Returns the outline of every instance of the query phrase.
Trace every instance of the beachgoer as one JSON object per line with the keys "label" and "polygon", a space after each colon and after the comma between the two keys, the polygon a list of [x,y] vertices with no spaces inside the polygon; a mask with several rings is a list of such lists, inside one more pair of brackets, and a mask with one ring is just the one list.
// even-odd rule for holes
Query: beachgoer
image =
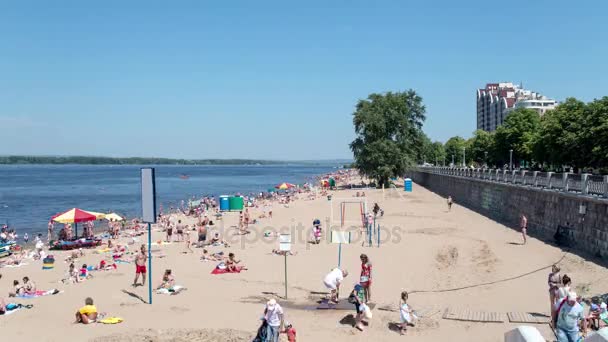
{"label": "beachgoer", "polygon": [[13,287],[12,291],[9,292],[9,297],[13,297],[22,295],[25,293],[25,289],[20,284],[18,280],[14,280],[13,283]]}
{"label": "beachgoer", "polygon": [[363,317],[364,313],[364,298],[365,296],[363,288],[361,285],[357,284],[352,291],[349,296],[348,301],[353,304],[354,304],[356,312],[355,323],[355,328],[359,329],[359,330],[363,331],[364,329],[362,322]]}
{"label": "beachgoer", "polygon": [[54,225],[53,221],[49,221],[48,225],[47,236],[47,242],[50,242],[53,238]]}
{"label": "beachgoer", "polygon": [[26,244],[27,244],[29,240],[29,237],[27,233],[25,233],[23,237],[25,245]]}
{"label": "beachgoer", "polygon": [[558,301],[559,301],[567,297],[568,293],[570,292],[571,284],[571,278],[566,274],[565,273],[562,277],[562,284],[560,288],[558,290],[558,297],[557,295]]}
{"label": "beachgoer", "polygon": [[173,224],[169,222],[168,227],[167,225],[166,236],[166,241],[169,242],[172,240],[173,228]]}
{"label": "beachgoer", "polygon": [[203,252],[201,257],[201,261],[222,261],[225,257],[224,258],[223,252],[218,252],[211,254],[210,255],[207,249],[203,249]]}
{"label": "beachgoer", "polygon": [[133,286],[137,286],[138,284],[138,279],[141,274],[142,276],[142,286],[145,286],[147,268],[146,270],[146,264],[148,256],[147,255],[145,245],[142,244],[140,250],[135,259],[136,273],[134,281]]}
{"label": "beachgoer", "polygon": [[85,306],[81,308],[77,311],[75,315],[76,319],[76,323],[80,323],[87,324],[94,322],[97,318],[98,314],[92,298],[89,297],[85,299]]}
{"label": "beachgoer", "polygon": [[282,307],[277,303],[275,299],[270,299],[267,303],[264,312],[264,318],[268,324],[267,331],[267,342],[279,342],[279,334],[282,329],[284,322],[284,315]]}
{"label": "beachgoer", "polygon": [[451,196],[448,196],[447,201],[448,210],[450,213],[452,205],[453,204],[453,200]]}
{"label": "beachgoer", "polygon": [[89,273],[87,264],[83,264],[80,270],[79,275],[82,279],[87,279],[92,278],[92,275]]}
{"label": "beachgoer", "polygon": [[[191,249],[191,234],[189,230],[189,226],[187,226],[186,229],[185,233],[184,231],[185,237],[185,244],[186,250],[191,252],[191,253],[195,252]],[[188,252],[183,252],[186,253]]]}
{"label": "beachgoer", "polygon": [[196,245],[200,248],[204,246],[206,242],[207,234],[207,228],[205,220],[198,228],[198,245]]}
{"label": "beachgoer", "polygon": [[523,214],[521,214],[521,218],[520,225],[521,230],[523,239],[523,244],[525,245],[527,241],[527,221],[528,223],[527,217]]}
{"label": "beachgoer", "polygon": [[181,220],[178,220],[178,222],[176,226],[177,240],[178,241],[183,241],[184,237],[183,235],[184,233],[184,225],[183,225]]}
{"label": "beachgoer", "polygon": [[556,334],[558,342],[578,342],[580,337],[579,330],[582,327],[584,335],[586,332],[586,326],[584,323],[583,307],[577,302],[577,294],[573,292],[570,292],[567,297],[560,302],[557,312]]}
{"label": "beachgoer", "polygon": [[170,269],[165,270],[161,283],[157,288],[158,289],[170,289],[174,287],[175,285],[175,280]]}
{"label": "beachgoer", "polygon": [[249,225],[250,219],[250,214],[248,208],[246,208],[245,210],[244,217],[243,215],[245,229],[247,229]]}
{"label": "beachgoer", "polygon": [[289,322],[286,321],[284,322],[285,328],[282,332],[282,333],[287,335],[288,342],[296,342],[296,331],[292,324]]}
{"label": "beachgoer", "polygon": [[405,290],[401,294],[400,302],[399,306],[400,310],[400,334],[403,335],[407,329],[407,325],[414,326],[417,318],[410,306],[407,303],[408,298],[408,294]]}
{"label": "beachgoer", "polygon": [[338,268],[334,268],[331,272],[326,275],[323,281],[324,285],[331,291],[330,296],[330,300],[337,303],[338,301],[340,285],[346,276],[348,276],[348,271]]}
{"label": "beachgoer", "polygon": [[555,304],[558,299],[559,291],[559,287],[561,283],[560,269],[557,265],[553,265],[551,273],[548,276],[548,281],[550,301],[550,308],[553,318],[554,316],[554,310]]}
{"label": "beachgoer", "polygon": [[25,276],[27,277],[23,277],[23,289],[25,294],[35,294],[36,292],[36,286],[34,282],[29,279],[29,277]]}
{"label": "beachgoer", "polygon": [[236,260],[235,258],[235,254],[233,253],[229,253],[228,258],[226,261],[226,268],[228,272],[237,272],[240,270],[247,270],[247,268],[243,266],[236,266],[242,261],[240,260]]}
{"label": "beachgoer", "polygon": [[360,257],[361,262],[360,285],[362,286],[365,293],[365,303],[368,303],[371,299],[372,272],[372,265],[367,255],[362,253]]}

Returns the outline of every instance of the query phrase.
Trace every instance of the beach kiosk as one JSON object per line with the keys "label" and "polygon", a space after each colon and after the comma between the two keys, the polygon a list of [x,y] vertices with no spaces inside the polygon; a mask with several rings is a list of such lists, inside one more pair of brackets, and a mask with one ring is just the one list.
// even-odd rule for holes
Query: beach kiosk
{"label": "beach kiosk", "polygon": [[228,211],[230,210],[229,199],[231,197],[224,195],[223,195],[219,197],[219,203],[220,211]]}
{"label": "beach kiosk", "polygon": [[404,183],[404,191],[408,192],[412,192],[412,180],[409,178],[405,178]]}
{"label": "beach kiosk", "polygon": [[241,196],[233,196],[229,198],[229,210],[232,211],[242,211],[244,207],[244,198]]}

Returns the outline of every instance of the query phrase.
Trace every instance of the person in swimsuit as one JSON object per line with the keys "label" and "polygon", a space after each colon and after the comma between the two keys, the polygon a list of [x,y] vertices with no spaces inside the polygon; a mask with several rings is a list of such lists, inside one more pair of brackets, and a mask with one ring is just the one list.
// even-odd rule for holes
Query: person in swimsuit
{"label": "person in swimsuit", "polygon": [[172,223],[169,223],[167,228],[166,235],[166,241],[169,242],[172,240],[173,227]]}
{"label": "person in swimsuit", "polygon": [[183,225],[181,220],[178,220],[178,224],[176,226],[177,241],[183,241],[184,239],[184,235],[183,237],[184,231],[184,225]]}
{"label": "person in swimsuit", "polygon": [[451,210],[452,204],[453,204],[453,200],[451,196],[448,196],[447,201],[448,208],[448,212],[452,211]]}
{"label": "person in swimsuit", "polygon": [[556,265],[552,265],[552,272],[548,276],[548,281],[550,300],[550,305],[552,316],[553,316],[555,304],[559,299],[559,287],[561,283],[560,268]]}
{"label": "person in swimsuit", "polygon": [[199,248],[203,247],[206,244],[207,232],[206,220],[204,220],[202,224],[198,226],[198,246]]}
{"label": "person in swimsuit", "polygon": [[360,284],[364,291],[365,297],[365,303],[369,302],[371,299],[372,272],[372,265],[367,255],[365,254],[361,254],[360,259],[362,263],[361,266],[360,280]]}
{"label": "person in swimsuit", "polygon": [[140,251],[137,255],[135,259],[136,271],[136,275],[134,280],[133,287],[138,286],[138,280],[141,273],[142,276],[142,286],[144,286],[145,285],[147,269],[146,268],[146,264],[148,256],[147,257],[146,249],[145,245],[142,244]]}
{"label": "person in swimsuit", "polygon": [[523,240],[523,244],[525,245],[527,241],[527,221],[528,223],[527,217],[523,214],[521,214],[521,220],[520,224]]}

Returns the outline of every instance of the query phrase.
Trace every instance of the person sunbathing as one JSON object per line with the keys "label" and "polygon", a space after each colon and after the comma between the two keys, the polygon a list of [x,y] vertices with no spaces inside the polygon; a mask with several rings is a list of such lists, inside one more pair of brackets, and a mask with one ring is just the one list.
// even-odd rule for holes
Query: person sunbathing
{"label": "person sunbathing", "polygon": [[210,241],[210,244],[213,245],[223,245],[226,247],[230,247],[229,245],[226,241],[222,239],[219,232],[215,232],[214,235]]}
{"label": "person sunbathing", "polygon": [[274,255],[278,255],[283,256],[288,255],[293,256],[297,255],[297,252],[286,251],[282,251],[274,249],[272,251],[273,256]]}
{"label": "person sunbathing", "polygon": [[201,261],[220,261],[224,260],[224,257],[223,252],[218,252],[211,254],[209,254],[208,250],[204,249],[203,248],[203,253],[201,257]]}
{"label": "person sunbathing", "polygon": [[229,272],[238,272],[241,270],[246,270],[248,269],[244,266],[236,266],[242,261],[240,260],[236,260],[235,258],[235,254],[233,253],[229,253],[228,259],[226,261],[226,270]]}
{"label": "person sunbathing", "polygon": [[97,309],[95,306],[92,298],[89,297],[85,299],[85,306],[81,308],[77,311],[75,315],[76,319],[76,323],[80,323],[87,324],[95,322],[98,316]]}

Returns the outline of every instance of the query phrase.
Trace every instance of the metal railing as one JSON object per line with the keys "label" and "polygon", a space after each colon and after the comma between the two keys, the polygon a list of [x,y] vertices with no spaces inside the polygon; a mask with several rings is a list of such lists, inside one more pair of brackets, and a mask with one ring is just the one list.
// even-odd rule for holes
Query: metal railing
{"label": "metal railing", "polygon": [[585,195],[593,195],[601,197],[608,198],[608,175],[604,176],[585,174],[561,173],[520,170],[512,171],[497,169],[449,168],[451,167],[427,167],[419,166],[418,170],[424,172],[449,176],[480,179],[493,182],[508,183],[521,186],[541,188]]}

